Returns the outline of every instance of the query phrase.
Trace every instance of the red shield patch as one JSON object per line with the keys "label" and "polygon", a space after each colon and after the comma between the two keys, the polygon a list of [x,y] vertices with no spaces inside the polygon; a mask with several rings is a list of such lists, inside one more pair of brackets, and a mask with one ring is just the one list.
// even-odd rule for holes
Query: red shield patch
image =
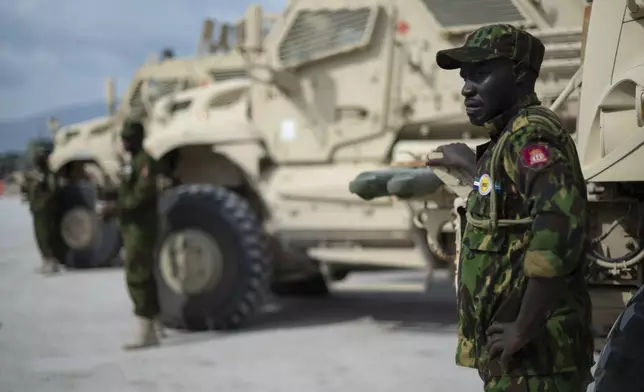
{"label": "red shield patch", "polygon": [[531,168],[537,168],[545,166],[549,163],[550,159],[550,150],[548,145],[539,144],[537,145],[529,145],[522,148],[520,153],[522,162],[524,166]]}

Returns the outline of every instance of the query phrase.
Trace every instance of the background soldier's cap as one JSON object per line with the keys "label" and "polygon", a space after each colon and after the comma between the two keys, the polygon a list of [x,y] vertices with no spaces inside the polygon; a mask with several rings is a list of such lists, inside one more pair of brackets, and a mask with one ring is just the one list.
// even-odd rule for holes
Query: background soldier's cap
{"label": "background soldier's cap", "polygon": [[144,128],[141,122],[134,120],[126,120],[123,125],[121,136],[127,138],[136,137],[144,134]]}
{"label": "background soldier's cap", "polygon": [[436,57],[437,64],[444,69],[459,69],[463,63],[474,63],[499,58],[507,58],[517,63],[524,62],[538,74],[543,60],[545,49],[543,43],[537,38],[525,31],[508,24],[494,24],[480,28],[469,35],[466,40],[465,44],[461,47],[438,51]]}

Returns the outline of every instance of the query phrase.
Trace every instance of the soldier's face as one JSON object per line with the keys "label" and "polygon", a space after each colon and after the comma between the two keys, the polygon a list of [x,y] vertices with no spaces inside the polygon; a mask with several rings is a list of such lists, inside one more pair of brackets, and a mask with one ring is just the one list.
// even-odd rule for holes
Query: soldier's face
{"label": "soldier's face", "polygon": [[514,68],[514,64],[506,59],[495,59],[479,63],[463,64],[460,73],[464,81],[464,85],[461,92],[465,99],[466,112],[472,124],[482,126],[487,122],[511,107],[518,98]]}

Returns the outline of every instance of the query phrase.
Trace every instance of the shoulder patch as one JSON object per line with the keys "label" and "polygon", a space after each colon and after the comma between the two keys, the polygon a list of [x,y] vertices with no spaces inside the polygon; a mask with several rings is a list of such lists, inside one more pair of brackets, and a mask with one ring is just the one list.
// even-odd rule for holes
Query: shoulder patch
{"label": "shoulder patch", "polygon": [[523,166],[530,168],[540,168],[545,166],[549,163],[551,158],[551,154],[550,147],[545,144],[531,144],[523,147],[520,151],[520,158]]}
{"label": "shoulder patch", "polygon": [[140,174],[142,178],[147,178],[148,174],[149,174],[148,163],[145,163],[142,168]]}

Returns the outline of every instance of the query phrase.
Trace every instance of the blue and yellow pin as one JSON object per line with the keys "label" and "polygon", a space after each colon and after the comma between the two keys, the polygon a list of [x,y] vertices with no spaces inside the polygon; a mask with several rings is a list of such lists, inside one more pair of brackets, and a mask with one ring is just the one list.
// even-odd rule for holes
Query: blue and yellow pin
{"label": "blue and yellow pin", "polygon": [[[475,178],[474,183],[474,189],[478,191],[480,195],[485,196],[491,192],[492,188],[492,182],[491,178],[489,174],[484,174],[479,178]],[[497,192],[501,192],[501,186],[496,183],[494,187]]]}

